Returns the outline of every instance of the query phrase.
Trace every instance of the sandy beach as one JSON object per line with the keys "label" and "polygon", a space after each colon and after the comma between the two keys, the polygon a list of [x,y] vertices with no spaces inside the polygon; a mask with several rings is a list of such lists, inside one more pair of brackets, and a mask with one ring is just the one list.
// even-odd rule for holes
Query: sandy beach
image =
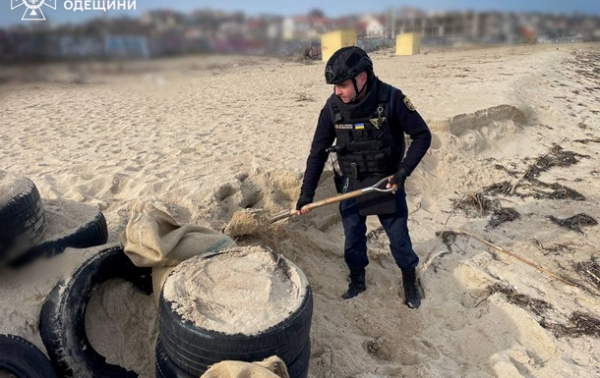
{"label": "sandy beach", "polygon": [[[343,257],[343,228],[335,204],[267,227],[257,234],[237,238],[238,245],[265,245],[296,263],[308,277],[314,297],[310,378],[460,377],[464,378],[600,378],[600,268],[599,257],[600,226],[563,221],[579,214],[600,221],[600,44],[547,44],[460,49],[424,48],[421,55],[398,57],[390,49],[371,53],[378,77],[404,91],[435,134],[431,149],[406,184],[411,238],[421,261],[421,282],[425,297],[418,311],[403,305],[400,271],[389,252],[387,239],[376,218],[368,220],[370,264],[367,268],[367,291],[349,302],[340,298],[347,285],[347,269]],[[289,59],[231,56],[189,57],[136,62],[56,64],[23,68],[3,68],[0,72],[0,169],[31,178],[45,200],[66,199],[91,205],[103,212],[108,222],[109,243],[116,244],[127,224],[131,208],[140,199],[151,201],[169,212],[178,221],[223,230],[236,211],[249,207],[275,214],[295,205],[319,112],[332,89],[324,83],[323,62],[302,63]],[[156,338],[156,310],[152,297],[137,292],[130,284],[114,280],[93,294],[86,317],[90,342],[108,361],[135,370],[143,378],[154,378],[154,345]],[[45,350],[36,328],[41,304],[56,282],[96,251],[69,249],[63,254],[19,270],[0,269],[0,333],[18,334]],[[330,165],[326,167],[315,199],[335,195]],[[510,255],[508,251],[560,277],[562,281]],[[480,237],[504,250],[495,249],[461,231]]]}

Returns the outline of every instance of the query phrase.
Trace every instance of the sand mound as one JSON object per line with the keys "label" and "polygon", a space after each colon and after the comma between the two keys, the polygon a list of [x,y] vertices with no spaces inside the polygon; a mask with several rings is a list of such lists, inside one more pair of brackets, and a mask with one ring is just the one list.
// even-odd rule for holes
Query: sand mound
{"label": "sand mound", "polygon": [[177,266],[165,281],[163,292],[165,299],[172,303],[173,309],[184,319],[192,322],[198,327],[228,334],[236,334],[255,335],[279,323],[288,315],[298,309],[307,293],[307,281],[302,272],[293,264],[283,257],[261,247],[238,247],[208,256],[191,258]]}

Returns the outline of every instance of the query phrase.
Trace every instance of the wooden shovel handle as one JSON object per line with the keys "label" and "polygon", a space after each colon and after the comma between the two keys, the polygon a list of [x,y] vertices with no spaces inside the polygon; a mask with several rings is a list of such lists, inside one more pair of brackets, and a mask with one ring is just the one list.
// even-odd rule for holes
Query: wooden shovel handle
{"label": "wooden shovel handle", "polygon": [[[375,185],[360,189],[330,197],[324,199],[319,201],[313,202],[302,207],[302,209],[310,210],[321,207],[326,205],[335,203],[340,202],[344,200],[357,197],[365,193],[371,192],[372,190],[377,184]],[[288,211],[287,210],[277,214],[269,219],[269,223],[273,223],[280,220],[287,218],[291,216],[296,215],[297,210],[293,209]],[[392,177],[391,175],[388,179]]]}

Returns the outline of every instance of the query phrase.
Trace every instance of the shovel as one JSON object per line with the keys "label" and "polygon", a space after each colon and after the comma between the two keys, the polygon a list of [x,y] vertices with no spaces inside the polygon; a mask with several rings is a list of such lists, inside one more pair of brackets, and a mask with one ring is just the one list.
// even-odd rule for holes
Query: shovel
{"label": "shovel", "polygon": [[[330,204],[336,203],[348,199],[357,197],[369,193],[376,192],[387,193],[396,190],[396,186],[385,189],[379,187],[385,183],[394,176],[390,176],[384,178],[373,185],[346,193],[331,197],[305,205],[302,209],[310,210]],[[297,210],[293,209],[283,211],[269,218],[269,223],[273,223],[287,218],[294,215],[297,215]]]}

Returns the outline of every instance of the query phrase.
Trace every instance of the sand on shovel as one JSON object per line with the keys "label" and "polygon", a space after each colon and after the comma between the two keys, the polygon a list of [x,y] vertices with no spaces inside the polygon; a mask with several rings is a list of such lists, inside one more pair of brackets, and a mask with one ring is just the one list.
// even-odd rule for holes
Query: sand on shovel
{"label": "sand on shovel", "polygon": [[223,231],[226,234],[231,237],[234,237],[248,235],[257,234],[263,231],[269,227],[269,218],[265,210],[253,209],[244,209],[235,212],[232,217],[231,221],[227,225]]}

